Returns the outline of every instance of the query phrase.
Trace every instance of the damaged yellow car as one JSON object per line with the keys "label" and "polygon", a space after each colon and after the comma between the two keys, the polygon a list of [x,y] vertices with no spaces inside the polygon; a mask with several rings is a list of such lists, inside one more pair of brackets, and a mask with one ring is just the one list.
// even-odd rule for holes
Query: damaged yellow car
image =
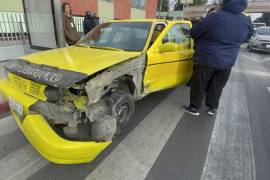
{"label": "damaged yellow car", "polygon": [[192,23],[185,21],[142,20],[128,20],[124,21],[112,21],[100,25],[86,35],[74,46],[35,53],[10,61],[6,67],[6,78],[0,81],[0,93],[9,103],[11,111],[23,133],[42,156],[55,163],[65,164],[84,163],[91,161],[111,143],[113,139],[121,134],[130,120],[134,110],[134,102],[144,97],[150,93],[170,88],[187,83],[191,76],[193,63],[191,59],[193,55],[193,40],[187,35]]}

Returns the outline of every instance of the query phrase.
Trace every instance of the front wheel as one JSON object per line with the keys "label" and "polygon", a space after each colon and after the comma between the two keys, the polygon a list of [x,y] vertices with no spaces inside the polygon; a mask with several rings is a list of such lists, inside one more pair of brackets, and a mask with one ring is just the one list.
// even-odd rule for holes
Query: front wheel
{"label": "front wheel", "polygon": [[132,96],[129,92],[118,90],[117,90],[111,94],[110,97],[111,102],[112,106],[112,113],[116,118],[117,129],[115,134],[114,137],[117,137],[121,135],[124,131],[126,127],[134,112],[134,100]]}

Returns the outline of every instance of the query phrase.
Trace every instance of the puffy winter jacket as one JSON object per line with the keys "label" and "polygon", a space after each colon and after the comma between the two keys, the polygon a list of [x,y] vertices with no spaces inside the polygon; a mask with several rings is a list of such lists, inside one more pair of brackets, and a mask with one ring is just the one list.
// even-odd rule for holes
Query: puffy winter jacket
{"label": "puffy winter jacket", "polygon": [[247,7],[247,0],[223,0],[223,8],[219,11],[208,16],[203,20],[194,26],[191,31],[191,37],[195,40],[196,44],[196,48],[194,56],[194,60],[196,63],[215,68],[222,69],[230,69],[234,65],[237,58],[238,52],[239,54],[240,45],[250,38],[253,32],[252,24],[250,18],[242,13]]}

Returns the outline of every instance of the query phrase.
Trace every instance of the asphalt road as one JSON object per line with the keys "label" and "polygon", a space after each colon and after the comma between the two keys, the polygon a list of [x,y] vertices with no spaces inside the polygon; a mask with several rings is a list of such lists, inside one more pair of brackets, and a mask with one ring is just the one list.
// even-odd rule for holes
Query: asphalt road
{"label": "asphalt road", "polygon": [[181,107],[188,103],[189,88],[184,86],[174,89],[152,94],[137,103],[134,117],[125,133],[107,149],[92,163],[76,165],[59,165],[53,164],[42,158],[33,148],[25,138],[15,123],[12,117],[8,114],[0,118],[0,180],[9,179],[58,179],[123,180],[201,180],[221,180],[225,179],[240,180],[268,180],[270,176],[270,137],[269,133],[270,127],[270,54],[250,53],[242,47],[237,63],[232,72],[231,77],[223,93],[218,114],[215,118],[206,115],[203,108],[200,117],[193,117],[182,112]]}

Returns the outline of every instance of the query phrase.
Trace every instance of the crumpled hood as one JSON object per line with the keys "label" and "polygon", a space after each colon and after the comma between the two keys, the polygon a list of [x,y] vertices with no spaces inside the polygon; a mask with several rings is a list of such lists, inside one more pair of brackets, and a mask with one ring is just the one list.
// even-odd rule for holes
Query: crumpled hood
{"label": "crumpled hood", "polygon": [[20,58],[32,63],[45,65],[71,71],[78,72],[90,75],[119,63],[123,62],[129,59],[139,56],[142,52],[132,52],[122,51],[108,50],[91,48],[83,47],[72,46],[64,48],[55,49],[32,54]]}
{"label": "crumpled hood", "polygon": [[226,11],[236,14],[240,14],[241,13],[246,9],[248,5],[248,1],[246,0],[223,0],[223,10]]}
{"label": "crumpled hood", "polygon": [[117,64],[136,57],[142,53],[140,52],[131,52],[110,50],[98,49],[82,47],[71,46],[66,48],[56,49],[51,50],[32,54],[25,56],[20,59],[13,60],[5,67],[8,71],[29,79],[45,84],[56,87],[66,88],[70,87],[76,83],[81,81],[88,77],[88,76]]}

